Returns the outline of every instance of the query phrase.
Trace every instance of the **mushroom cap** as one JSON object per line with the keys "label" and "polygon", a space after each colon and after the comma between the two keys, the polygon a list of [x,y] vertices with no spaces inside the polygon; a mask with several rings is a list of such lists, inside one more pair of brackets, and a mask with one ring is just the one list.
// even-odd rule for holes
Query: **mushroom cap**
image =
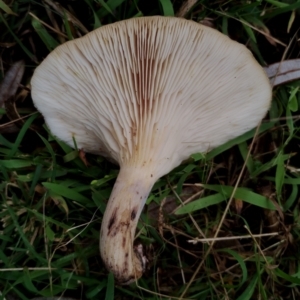
{"label": "mushroom cap", "polygon": [[122,166],[127,165],[137,166],[150,164],[157,178],[167,173],[192,154],[198,152],[205,152],[230,140],[257,126],[268,110],[271,98],[271,88],[268,78],[249,50],[244,46],[230,39],[216,30],[188,20],[171,17],[161,17],[155,16],[130,19],[101,27],[83,37],[66,43],[56,48],[36,69],[31,81],[33,101],[38,110],[44,115],[47,124],[53,134],[71,146],[76,142],[77,146],[85,151],[109,157]]}

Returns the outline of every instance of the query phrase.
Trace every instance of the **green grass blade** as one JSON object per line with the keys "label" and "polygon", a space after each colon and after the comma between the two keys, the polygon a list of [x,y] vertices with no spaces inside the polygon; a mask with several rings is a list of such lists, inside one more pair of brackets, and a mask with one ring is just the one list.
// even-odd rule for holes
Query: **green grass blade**
{"label": "green grass blade", "polygon": [[51,155],[51,157],[54,163],[55,163],[56,156],[55,153],[52,148],[50,144],[44,137],[39,134],[38,134],[41,139],[45,145],[47,150]]}
{"label": "green grass blade", "polygon": [[43,182],[43,186],[47,188],[50,192],[52,191],[56,194],[60,195],[69,199],[76,201],[80,203],[87,203],[91,201],[90,199],[82,195],[73,189],[55,183]]}
{"label": "green grass blade", "polygon": [[85,0],[85,1],[89,7],[92,11],[93,12],[94,22],[93,29],[97,29],[98,28],[102,26],[100,25],[102,25],[100,20],[97,14],[94,9],[93,4],[92,6],[91,0]]}
{"label": "green grass blade", "polygon": [[[276,210],[276,208],[273,203],[269,199],[250,190],[245,188],[240,187],[236,189],[234,196],[236,198],[244,201],[249,203],[263,208],[272,210]],[[235,187],[231,186],[219,185],[210,185],[204,184],[203,186],[207,189],[215,191],[220,193],[223,194],[229,198],[233,192]]]}
{"label": "green grass blade", "polygon": [[[253,137],[256,131],[256,129],[253,129],[238,137],[218,147],[211,151],[206,155],[206,159],[209,160],[220,154],[225,151],[238,144],[244,142]],[[270,129],[274,126],[274,123],[272,122],[268,122],[270,123],[265,123],[261,124],[261,125],[258,132],[259,134],[266,131]]]}
{"label": "green grass blade", "polygon": [[[79,151],[73,149],[69,146],[63,142],[57,139],[55,139],[56,141],[60,146],[66,154],[67,155],[72,152],[75,151]],[[75,158],[73,156],[72,162],[73,162],[82,170],[86,169],[86,167],[82,160],[79,157]],[[74,155],[74,154],[75,153],[71,154]],[[68,156],[67,157],[68,159]]]}
{"label": "green grass blade", "polygon": [[[251,175],[252,178],[254,178],[258,176],[260,174],[274,167],[275,166],[277,166],[277,157],[273,159],[264,164],[255,170]],[[289,159],[290,159],[291,156],[288,154],[282,154],[282,159],[285,161]]]}
{"label": "green grass blade", "polygon": [[103,1],[105,0],[100,0],[96,1],[99,2],[102,6],[103,7],[102,12],[103,10],[107,12],[113,16],[115,17],[115,15],[113,11],[109,5],[107,5],[109,4]]}
{"label": "green grass blade", "polygon": [[64,16],[63,22],[64,20],[64,25],[68,38],[68,40],[73,40],[74,38],[72,32],[72,31],[69,20],[65,11],[64,12],[63,16]]}
{"label": "green grass blade", "polygon": [[294,204],[297,199],[299,191],[298,185],[294,184],[292,186],[292,190],[288,198],[284,204],[283,205],[283,209],[285,212],[291,208]]}
{"label": "green grass blade", "polygon": [[[275,269],[275,274],[279,277],[280,277],[291,283],[295,284],[300,285],[300,278],[295,276],[292,276],[286,273],[278,268]],[[298,275],[299,277],[299,274]]]}
{"label": "green grass blade", "polygon": [[275,6],[280,8],[284,8],[289,6],[288,3],[280,2],[281,1],[269,0],[264,0],[267,2]]}
{"label": "green grass blade", "polygon": [[7,148],[11,148],[15,145],[14,144],[8,141],[4,136],[0,134],[0,145],[3,145],[7,147]]}
{"label": "green grass blade", "polygon": [[21,41],[10,27],[3,16],[1,12],[0,15],[0,19],[5,25],[14,39],[19,45],[27,56],[33,61],[37,63],[38,63],[36,58],[27,48]]}
{"label": "green grass blade", "polygon": [[57,225],[57,226],[62,228],[66,230],[70,229],[70,226],[56,220],[46,215],[44,215],[41,213],[40,213],[33,209],[27,209],[28,211],[29,212],[35,216],[39,221],[44,222],[45,222]]}
{"label": "green grass blade", "polygon": [[300,8],[300,2],[298,1],[294,3],[286,6],[284,7],[279,7],[275,9],[269,11],[272,11],[269,13],[264,14],[262,17],[264,19],[268,19],[273,18],[278,15],[295,10]]}
{"label": "green grass blade", "polygon": [[107,283],[107,287],[106,291],[105,300],[109,300],[114,299],[114,275],[110,272],[108,275]]}
{"label": "green grass blade", "polygon": [[177,215],[195,212],[196,211],[222,202],[223,201],[224,201],[228,198],[224,195],[219,193],[212,195],[196,200],[181,207],[176,210],[175,214]]}
{"label": "green grass blade", "polygon": [[11,209],[9,205],[6,205],[6,209],[7,209],[18,233],[22,240],[24,244],[28,250],[31,256],[38,260],[42,263],[46,263],[46,260],[40,255],[38,255],[34,248],[30,243],[24,233],[23,228],[19,225],[18,221],[17,216],[13,210]]}
{"label": "green grass blade", "polygon": [[39,292],[36,288],[32,282],[30,274],[26,268],[24,268],[23,275],[21,281],[22,279],[23,284],[27,290],[37,294],[39,294]]}
{"label": "green grass blade", "polygon": [[40,114],[36,113],[28,118],[22,127],[12,148],[10,154],[9,152],[9,157],[13,157],[18,150],[19,147],[24,137],[24,136],[32,123],[37,117]]}
{"label": "green grass blade", "polygon": [[164,17],[165,16],[174,16],[174,11],[172,3],[170,0],[160,0],[160,1],[162,8]]}
{"label": "green grass blade", "polygon": [[117,9],[122,3],[126,1],[127,0],[110,0],[106,2],[106,4],[109,9],[105,9],[107,8],[103,6],[103,7],[99,9],[96,13],[97,17],[101,20],[101,19],[109,14],[111,14],[111,12]]}
{"label": "green grass blade", "polygon": [[256,273],[250,282],[247,286],[243,293],[236,299],[239,300],[248,300],[253,299],[252,297],[254,293],[255,289],[258,279],[258,273],[257,275]]}
{"label": "green grass blade", "polygon": [[18,169],[31,166],[33,165],[33,162],[30,160],[12,159],[10,160],[2,160],[0,161],[0,165],[8,169]]}
{"label": "green grass blade", "polygon": [[55,49],[59,44],[48,32],[42,24],[37,19],[33,18],[32,19],[32,25],[35,31],[39,36],[49,51],[49,52]]}
{"label": "green grass blade", "polygon": [[296,87],[291,89],[289,98],[288,103],[289,110],[293,112],[297,112],[298,110],[298,103],[297,94],[299,90],[300,87],[298,86]]}
{"label": "green grass blade", "polygon": [[[88,291],[87,290],[86,297],[88,299],[99,299],[99,296],[98,296],[100,292],[106,287],[107,283],[108,282],[103,282],[97,285],[92,289]],[[96,298],[97,295],[98,297]]]}
{"label": "green grass blade", "polygon": [[39,163],[36,167],[36,169],[33,176],[32,181],[32,185],[31,183],[29,194],[32,195],[34,191],[35,187],[37,184],[41,174],[43,166],[40,164]]}
{"label": "green grass blade", "polygon": [[[294,178],[288,177],[290,178],[284,178],[283,183],[286,184],[293,184],[300,185],[300,178]],[[269,176],[265,176],[264,179],[269,180],[275,182],[276,180],[276,178],[274,177]]]}
{"label": "green grass blade", "polygon": [[275,177],[275,185],[276,187],[277,199],[280,201],[282,197],[282,190],[284,182],[285,175],[285,171],[284,158],[282,154],[282,152],[280,152],[277,157],[277,163]]}
{"label": "green grass blade", "polygon": [[0,9],[2,9],[5,13],[13,15],[17,15],[17,14],[13,12],[9,6],[2,1],[4,0],[0,0]]}
{"label": "green grass blade", "polygon": [[251,27],[250,28],[247,24],[243,23],[246,21],[243,21],[242,24],[246,32],[252,41],[257,44],[257,42],[254,32]]}
{"label": "green grass blade", "polygon": [[220,251],[225,252],[231,255],[236,259],[240,266],[242,271],[242,279],[240,283],[240,285],[244,284],[248,278],[248,274],[247,267],[243,259],[236,251],[229,249],[223,249]]}

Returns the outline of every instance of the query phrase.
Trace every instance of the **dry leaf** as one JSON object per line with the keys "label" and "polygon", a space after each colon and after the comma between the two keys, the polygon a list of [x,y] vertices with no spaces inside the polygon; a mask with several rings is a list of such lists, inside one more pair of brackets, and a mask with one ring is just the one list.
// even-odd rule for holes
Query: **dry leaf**
{"label": "dry leaf", "polygon": [[39,184],[37,184],[34,189],[35,192],[41,195],[44,195],[46,192],[47,191],[45,187]]}
{"label": "dry leaf", "polygon": [[79,157],[81,160],[85,165],[87,167],[90,165],[86,158],[86,152],[85,154],[84,150],[80,149],[79,152]]}
{"label": "dry leaf", "polygon": [[269,78],[272,85],[275,86],[289,82],[299,79],[300,79],[300,59],[296,59],[292,60],[288,60],[277,63],[275,63],[264,68]]}
{"label": "dry leaf", "polygon": [[24,63],[23,61],[19,61],[15,63],[14,63],[6,73],[3,80],[0,85],[0,107],[3,108],[5,104],[6,100],[7,101],[15,95],[19,86],[25,70]]}
{"label": "dry leaf", "polygon": [[[9,68],[0,84],[0,108],[5,108],[6,115],[10,121],[0,125],[0,134],[7,133],[13,133],[18,131],[20,127],[24,124],[24,119],[33,114],[21,117],[17,109],[15,102],[17,99],[21,100],[26,98],[30,90],[26,87],[22,87],[22,91],[21,89],[17,96],[18,89],[24,73],[25,68],[24,61],[21,60],[15,63]],[[0,115],[1,120],[2,115]],[[33,125],[30,127],[33,128]]]}
{"label": "dry leaf", "polygon": [[237,215],[241,215],[241,214],[243,207],[243,200],[239,199],[234,199],[233,204],[235,208]]}
{"label": "dry leaf", "polygon": [[274,39],[274,38],[271,34],[268,28],[267,27],[263,27],[260,29],[263,29],[261,30],[267,34],[264,35],[265,37],[271,45],[276,46],[277,44],[277,43]]}

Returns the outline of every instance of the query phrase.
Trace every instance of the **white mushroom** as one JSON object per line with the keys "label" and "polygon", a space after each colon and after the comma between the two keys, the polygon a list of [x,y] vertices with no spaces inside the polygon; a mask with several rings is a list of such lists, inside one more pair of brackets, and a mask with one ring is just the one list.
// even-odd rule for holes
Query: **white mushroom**
{"label": "white mushroom", "polygon": [[133,244],[137,222],[149,193],[157,179],[169,172],[192,154],[198,152],[206,152],[232,139],[257,126],[269,108],[271,96],[271,89],[268,78],[247,48],[215,30],[191,21],[169,17],[145,17],[132,19],[101,27],[81,38],[66,43],[56,48],[41,64],[36,70],[32,79],[32,98],[37,108],[43,115],[52,133],[73,147],[75,138],[78,147],[87,152],[103,155],[112,159],[120,165],[120,172],[113,189],[103,218],[100,237],[100,252],[106,267],[113,272],[118,282],[122,284],[127,284],[139,278],[143,274],[144,264],[142,255],[133,248]]}

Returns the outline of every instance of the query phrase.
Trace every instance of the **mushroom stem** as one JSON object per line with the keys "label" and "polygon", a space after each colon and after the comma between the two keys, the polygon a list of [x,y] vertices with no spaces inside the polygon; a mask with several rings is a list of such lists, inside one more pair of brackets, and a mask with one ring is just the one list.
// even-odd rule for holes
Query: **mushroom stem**
{"label": "mushroom stem", "polygon": [[137,223],[142,210],[153,185],[157,179],[148,171],[150,169],[122,166],[105,211],[101,227],[100,238],[100,252],[103,260],[108,270],[114,274],[116,280],[121,284],[129,284],[142,276],[145,268],[145,259],[139,250],[133,248],[133,244]]}

